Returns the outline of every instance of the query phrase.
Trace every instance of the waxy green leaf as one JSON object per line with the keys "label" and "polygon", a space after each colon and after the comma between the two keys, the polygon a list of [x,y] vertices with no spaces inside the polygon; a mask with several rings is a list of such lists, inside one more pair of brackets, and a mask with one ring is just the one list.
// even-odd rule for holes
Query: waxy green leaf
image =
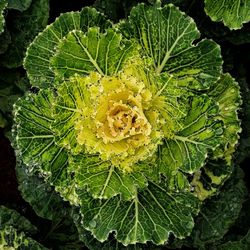
{"label": "waxy green leaf", "polygon": [[186,173],[193,173],[203,166],[209,152],[215,149],[219,144],[221,136],[223,132],[222,125],[219,121],[214,118],[218,111],[217,105],[210,99],[206,96],[201,96],[199,97],[194,97],[190,99],[190,109],[185,119],[184,117],[182,122],[183,126],[182,129],[171,138],[166,138],[160,152],[161,154],[160,163],[160,172],[167,174],[167,176],[171,177],[171,172],[175,173],[177,169],[180,169]]}
{"label": "waxy green leaf", "polygon": [[120,70],[123,65],[125,60],[131,56],[131,54],[136,54],[138,47],[129,41],[122,41],[122,36],[111,29],[108,29],[106,34],[100,34],[100,28],[89,28],[87,33],[75,30],[69,33],[58,45],[58,49],[53,57],[51,61],[55,74],[67,78],[75,74],[76,73],[80,75],[86,75],[93,71],[97,71],[101,75],[109,75],[116,74]]}
{"label": "waxy green leaf", "polygon": [[124,245],[139,243],[145,243],[152,240],[155,245],[164,244],[168,239],[169,234],[172,233],[179,238],[183,238],[190,234],[194,225],[192,215],[197,213],[199,202],[190,192],[184,193],[168,193],[161,182],[161,187],[151,184],[147,188],[142,191],[138,191],[134,199],[130,201],[123,201],[119,196],[106,200],[98,200],[91,197],[86,193],[82,194],[83,204],[81,208],[81,213],[85,216],[83,221],[84,227],[91,231],[96,238],[103,243],[108,237],[109,233],[116,231],[116,239]]}
{"label": "waxy green leaf", "polygon": [[16,137],[16,141],[15,141],[17,148],[16,153],[18,158],[19,158],[27,165],[30,172],[37,171],[41,173],[49,182],[59,186],[58,191],[64,196],[71,200],[72,203],[77,203],[76,199],[74,195],[74,184],[71,180],[71,175],[67,172],[68,156],[64,148],[56,146],[54,133],[51,129],[51,125],[54,120],[51,113],[53,98],[53,94],[50,90],[39,91],[38,95],[31,94],[19,99],[15,105],[14,109],[16,126],[14,126],[14,133]]}

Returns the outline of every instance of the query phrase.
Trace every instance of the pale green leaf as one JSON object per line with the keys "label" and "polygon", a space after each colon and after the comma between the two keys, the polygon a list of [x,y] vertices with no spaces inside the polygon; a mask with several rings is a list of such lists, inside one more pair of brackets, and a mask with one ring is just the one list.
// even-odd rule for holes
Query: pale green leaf
{"label": "pale green leaf", "polygon": [[4,15],[4,11],[8,3],[7,0],[2,0],[0,3],[0,34],[4,31],[5,19]]}
{"label": "pale green leaf", "polygon": [[63,83],[58,87],[57,91],[57,95],[58,95],[53,104],[53,110],[52,108],[54,120],[52,124],[52,128],[55,133],[56,138],[56,142],[58,146],[63,147],[69,150],[75,154],[81,152],[84,148],[77,142],[77,138],[76,131],[74,125],[77,120],[81,119],[81,115],[82,103],[84,103],[84,89],[81,85],[77,79],[72,80]]}
{"label": "pale green leaf", "polygon": [[26,57],[24,62],[24,66],[27,71],[28,76],[31,82],[35,86],[40,86],[47,87],[53,85],[54,79],[54,73],[50,67],[50,59],[54,54],[57,46],[63,37],[67,35],[70,31],[75,30],[80,30],[85,32],[91,27],[96,26],[100,27],[100,30],[103,31],[107,28],[111,26],[111,23],[105,19],[105,17],[94,9],[86,7],[80,12],[72,12],[63,14],[54,22],[47,27],[43,32],[38,35],[28,49]]}
{"label": "pale green leaf", "polygon": [[82,75],[88,74],[92,71],[96,71],[102,75],[109,75],[116,74],[120,70],[124,63],[124,61],[132,55],[136,55],[138,47],[129,41],[122,41],[122,37],[113,30],[109,28],[105,34],[101,34],[99,28],[89,28],[87,33],[75,30],[71,32],[63,39],[59,42],[56,53],[52,58],[51,64],[56,75],[68,78],[76,73]]}
{"label": "pale green leaf", "polygon": [[24,11],[28,9],[31,4],[32,0],[8,0],[8,8],[11,9],[15,9],[20,11]]}
{"label": "pale green leaf", "polygon": [[216,149],[216,152],[214,152],[214,158],[225,158],[228,164],[231,165],[232,156],[239,139],[239,134],[241,131],[238,115],[239,107],[240,109],[241,99],[239,85],[229,74],[223,74],[218,82],[214,83],[210,92],[209,91],[209,96],[217,102],[219,106],[219,110],[218,119],[222,120],[224,125],[224,131],[225,129],[224,135],[220,142],[220,147]]}
{"label": "pale green leaf", "polygon": [[150,184],[148,188],[138,192],[134,199],[130,201],[124,201],[118,196],[115,197],[108,200],[99,200],[91,198],[88,194],[82,194],[83,205],[81,207],[81,212],[84,216],[83,225],[86,229],[90,230],[97,239],[102,242],[106,240],[111,232],[115,231],[115,238],[124,245],[139,243],[145,243],[152,240],[154,244],[160,245],[167,241],[170,233],[172,233],[179,238],[183,238],[190,234],[194,225],[192,214],[197,214],[198,204],[198,200],[190,193],[169,193],[162,187],[157,186],[154,184]]}
{"label": "pale green leaf", "polygon": [[170,177],[179,169],[180,169],[186,173],[193,173],[203,166],[208,154],[219,145],[221,134],[222,136],[223,131],[221,122],[215,119],[218,112],[218,108],[215,102],[207,97],[206,95],[198,97],[189,98],[190,106],[187,116],[182,119],[182,129],[175,134],[172,138],[165,138],[160,153],[161,155],[159,159],[160,171]]}
{"label": "pale green leaf", "polygon": [[235,1],[229,0],[220,1],[214,0],[205,0],[205,10],[208,16],[214,21],[223,21],[224,24],[232,30],[235,29],[239,29],[242,27],[243,23],[250,21],[250,1],[248,0],[233,0]]}
{"label": "pale green leaf", "polygon": [[[194,174],[191,184],[194,188],[196,195],[199,199],[203,201],[209,197],[214,195],[220,191],[220,189],[219,189],[230,176],[232,173],[233,167],[226,162],[225,159],[221,159],[213,160],[210,159],[202,169]],[[217,148],[216,150],[213,152],[216,152]]]}

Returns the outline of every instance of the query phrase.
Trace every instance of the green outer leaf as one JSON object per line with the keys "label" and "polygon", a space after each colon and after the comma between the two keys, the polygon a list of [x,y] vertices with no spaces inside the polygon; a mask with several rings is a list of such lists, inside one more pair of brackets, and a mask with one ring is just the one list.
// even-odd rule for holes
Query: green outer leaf
{"label": "green outer leaf", "polygon": [[205,10],[208,16],[214,21],[223,21],[224,24],[232,30],[235,29],[239,29],[242,27],[243,23],[250,21],[250,4],[249,0],[233,0],[235,1],[229,0],[220,1],[214,0],[205,0]]}
{"label": "green outer leaf", "polygon": [[53,93],[49,90],[41,90],[37,95],[31,94],[25,96],[17,101],[14,107],[15,123],[14,130],[13,132],[17,158],[24,162],[28,166],[31,173],[38,170],[47,180],[50,183],[56,186],[56,190],[66,199],[73,203],[78,203],[77,199],[74,192],[74,183],[71,176],[67,171],[68,157],[66,152],[62,147],[58,147],[55,143],[55,138],[54,134],[51,130],[51,124],[54,120],[52,114]]}
{"label": "green outer leaf", "polygon": [[74,222],[77,227],[79,235],[79,238],[85,245],[89,250],[101,250],[99,249],[106,250],[157,250],[162,250],[162,246],[157,246],[152,243],[153,242],[149,242],[146,244],[139,244],[139,243],[131,245],[125,246],[121,243],[116,240],[114,234],[114,232],[111,237],[109,237],[107,241],[103,242],[98,241],[91,233],[92,232],[88,231],[82,227],[81,222],[81,216],[79,216],[79,210],[75,208],[75,212],[73,209],[72,215]]}
{"label": "green outer leaf", "polygon": [[194,239],[194,246],[198,247],[203,246],[206,244],[211,243],[222,238],[229,229],[231,225],[233,225],[239,215],[242,205],[245,200],[247,193],[247,188],[243,180],[243,172],[238,166],[232,177],[228,180],[220,191],[218,196],[214,197],[206,202],[201,209],[201,211],[195,222],[195,227],[192,236]]}
{"label": "green outer leaf", "polygon": [[[21,11],[21,12],[27,10],[30,6],[32,2],[32,0],[12,0],[8,0],[8,9],[15,9]],[[34,1],[36,0],[33,0]]]}
{"label": "green outer leaf", "polygon": [[239,134],[241,131],[240,122],[237,114],[242,103],[241,98],[239,84],[228,74],[223,74],[218,82],[214,83],[210,92],[209,91],[209,96],[217,102],[219,106],[219,110],[218,119],[223,121],[225,130],[224,135],[220,142],[220,147],[215,150],[214,154],[213,154],[215,158],[225,158],[228,164],[231,165],[232,157],[233,152],[235,151],[235,147],[238,142],[239,138]]}
{"label": "green outer leaf", "polygon": [[150,184],[147,189],[138,192],[134,199],[130,201],[124,201],[118,196],[104,201],[91,198],[87,193],[83,193],[82,196],[83,203],[81,207],[81,212],[84,217],[83,225],[86,229],[91,231],[94,236],[101,242],[107,240],[109,233],[116,231],[116,239],[124,245],[139,243],[145,243],[148,241],[152,241],[156,244],[164,244],[168,239],[169,235],[171,231],[177,238],[183,238],[190,234],[194,225],[192,215],[198,213],[198,200],[189,192],[169,193],[162,187],[157,186],[154,184]]}
{"label": "green outer leaf", "polygon": [[118,194],[121,194],[123,200],[128,200],[134,198],[137,192],[137,188],[143,188],[147,185],[147,181],[143,174],[138,172],[133,173],[129,174],[127,173],[123,173],[118,169],[113,166],[109,162],[101,160],[98,155],[93,155],[81,154],[68,159],[70,160],[69,165],[72,170],[75,174],[75,179],[78,187],[77,193],[81,194],[82,192],[86,192],[86,188],[90,192],[93,198],[108,199]]}
{"label": "green outer leaf", "polygon": [[195,96],[189,99],[190,101],[190,108],[186,118],[183,118],[182,125],[183,125],[182,129],[170,138],[166,138],[160,152],[161,155],[159,164],[160,168],[160,172],[164,173],[170,178],[172,173],[174,175],[179,168],[186,173],[193,173],[203,166],[209,152],[215,149],[219,144],[221,136],[223,132],[221,122],[215,119],[218,112],[218,108],[215,102],[205,95],[197,97]]}
{"label": "green outer leaf", "polygon": [[129,41],[122,41],[121,35],[116,33],[113,29],[108,29],[105,34],[100,34],[100,29],[92,26],[85,34],[84,32],[75,30],[71,32],[63,39],[59,42],[56,53],[51,60],[51,64],[56,75],[58,75],[67,78],[74,75],[76,73],[82,75],[87,75],[92,71],[96,71],[102,75],[112,75],[117,73],[123,65],[125,60],[132,55],[136,55],[137,53],[138,47]]}
{"label": "green outer leaf", "polygon": [[211,83],[219,78],[222,70],[222,62],[219,45],[209,40],[203,40],[196,45],[191,44],[201,36],[193,20],[180,11],[178,8],[171,4],[161,7],[153,6],[148,6],[141,4],[132,9],[128,22],[122,22],[117,26],[127,38],[136,38],[141,45],[146,56],[153,59],[150,62],[156,73],[167,72],[171,74],[183,84],[188,85],[188,87],[197,89],[208,88]]}
{"label": "green outer leaf", "polygon": [[173,75],[177,80],[179,82],[178,85],[183,86],[187,86],[188,89],[208,89],[212,83],[218,80],[221,74],[222,70],[222,61],[220,46],[211,40],[205,39],[196,44],[196,45],[186,49],[178,54],[177,56],[170,58],[164,69],[168,73]]}
{"label": "green outer leaf", "polygon": [[157,73],[159,73],[163,70],[169,59],[169,58],[177,55],[181,52],[191,47],[192,42],[200,36],[200,35],[193,20],[180,11],[174,5],[170,4],[159,8],[155,6],[147,6],[143,4],[139,4],[131,10],[128,22],[122,22],[118,27],[125,36],[129,38],[136,38],[144,49],[145,54],[153,59],[152,63]]}
{"label": "green outer leaf", "polygon": [[27,71],[28,76],[33,86],[42,87],[48,87],[53,85],[54,79],[54,73],[50,67],[50,59],[54,54],[57,46],[63,37],[67,35],[70,31],[75,30],[80,30],[85,32],[91,27],[96,26],[100,27],[100,30],[103,31],[107,28],[111,26],[110,22],[106,20],[104,16],[96,11],[95,9],[86,7],[80,12],[71,12],[63,14],[59,17],[42,32],[35,39],[28,48],[25,60],[24,61],[24,66]]}
{"label": "green outer leaf", "polygon": [[4,11],[8,3],[7,0],[2,0],[0,3],[0,34],[4,31],[5,19],[3,13],[4,15]]}
{"label": "green outer leaf", "polygon": [[25,11],[21,13],[16,13],[12,21],[12,25],[7,26],[10,33],[11,38],[11,42],[7,50],[4,54],[0,56],[0,64],[5,67],[10,68],[15,68],[21,66],[23,63],[23,59],[25,55],[25,52],[28,46],[34,38],[47,24],[48,19],[49,15],[49,0],[33,0],[31,6]]}

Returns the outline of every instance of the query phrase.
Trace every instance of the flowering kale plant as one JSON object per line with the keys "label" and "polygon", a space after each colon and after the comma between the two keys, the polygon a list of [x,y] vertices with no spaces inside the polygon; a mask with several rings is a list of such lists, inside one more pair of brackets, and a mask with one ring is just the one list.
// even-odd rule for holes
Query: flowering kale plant
{"label": "flowering kale plant", "polygon": [[[153,5],[139,4],[133,7],[128,18],[115,24],[94,8],[86,7],[80,11],[64,13],[37,35],[27,50],[24,65],[33,90],[17,100],[14,106],[14,124],[12,130],[13,143],[18,161],[24,166],[28,175],[41,177],[45,184],[53,187],[63,200],[68,202],[74,211],[75,223],[81,237],[97,245],[113,239],[112,248],[121,249],[133,245],[142,247],[146,244],[165,245],[173,235],[177,241],[190,236],[195,225],[194,220],[208,200],[219,192],[233,170],[233,156],[238,142],[241,129],[238,113],[242,101],[238,83],[227,73],[223,73],[222,66],[223,62],[219,45],[210,39],[202,38],[193,19],[172,4],[166,4],[156,1]],[[211,5],[213,1],[205,1],[208,13]]]}

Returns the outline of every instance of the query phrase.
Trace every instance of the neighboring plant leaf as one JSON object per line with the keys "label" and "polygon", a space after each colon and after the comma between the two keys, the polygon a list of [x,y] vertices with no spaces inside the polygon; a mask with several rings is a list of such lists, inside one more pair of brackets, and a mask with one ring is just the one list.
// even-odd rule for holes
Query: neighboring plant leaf
{"label": "neighboring plant leaf", "polygon": [[28,9],[30,6],[32,2],[32,0],[8,0],[8,9],[14,9],[18,10],[22,12]]}
{"label": "neighboring plant leaf", "polygon": [[37,230],[28,220],[19,214],[15,211],[7,208],[3,206],[0,206],[0,248],[3,249],[21,249],[28,250],[32,249],[37,250],[44,250],[48,249],[44,247],[26,235],[27,234],[31,235],[35,233]]}
{"label": "neighboring plant leaf", "polygon": [[105,201],[94,199],[85,192],[82,195],[83,204],[81,207],[81,212],[84,216],[83,224],[98,240],[102,242],[108,239],[109,233],[116,231],[116,239],[124,245],[139,243],[145,243],[148,241],[153,241],[153,243],[158,245],[163,244],[167,241],[170,233],[173,233],[176,237],[181,238],[188,236],[191,232],[194,224],[192,214],[196,214],[198,212],[199,202],[190,192],[182,193],[167,192],[164,188],[163,182],[160,187],[154,184],[150,184],[148,188],[138,192],[132,201],[124,201],[119,197],[115,197]]}
{"label": "neighboring plant leaf", "polygon": [[33,225],[24,217],[22,216],[14,210],[7,208],[3,206],[0,206],[0,219],[1,217],[0,224],[0,225],[1,230],[3,226],[13,226],[19,231],[23,231],[27,233],[34,234],[37,232],[37,228]]}
{"label": "neighboring plant leaf", "polygon": [[4,128],[7,124],[7,122],[2,113],[0,113],[0,128]]}
{"label": "neighboring plant leaf", "polygon": [[50,67],[50,58],[54,55],[56,47],[65,35],[67,35],[70,31],[75,30],[79,30],[85,32],[91,27],[96,26],[100,27],[101,32],[102,31],[111,26],[111,23],[105,19],[105,17],[94,9],[90,8],[85,8],[80,12],[74,12],[62,14],[55,22],[50,25],[40,34],[36,38],[33,42],[28,48],[26,57],[24,63],[24,67],[26,68],[28,76],[33,86],[41,87],[48,87],[54,84],[54,74]]}
{"label": "neighboring plant leaf", "polygon": [[209,17],[214,21],[223,21],[224,24],[232,30],[235,29],[239,29],[242,27],[243,23],[250,21],[250,2],[247,0],[233,0],[235,1],[227,0],[223,1],[223,2],[215,0],[205,0],[205,10]]}
{"label": "neighboring plant leaf", "polygon": [[2,0],[0,3],[0,35],[4,30],[5,20],[4,11],[8,3],[7,0]]}
{"label": "neighboring plant leaf", "polygon": [[[33,0],[31,6],[25,11],[21,13],[12,12],[8,13],[9,21],[7,26],[11,36],[11,44],[9,44],[7,51],[2,55],[0,57],[0,64],[5,67],[10,68],[15,68],[21,66],[23,63],[23,59],[27,48],[30,43],[34,38],[46,25],[48,20],[49,10],[49,0]],[[11,15],[14,15],[14,18],[9,19]]]}
{"label": "neighboring plant leaf", "polygon": [[54,190],[49,184],[45,183],[41,177],[30,171],[30,168],[21,163],[16,165],[16,171],[17,177],[18,179],[19,187],[18,187],[21,192],[22,196],[25,201],[29,202],[32,207],[38,216],[47,219],[52,220],[58,218],[62,218],[67,214],[67,209],[63,206],[63,202],[61,198]]}
{"label": "neighboring plant leaf", "polygon": [[241,120],[242,118],[242,132],[241,137],[239,143],[239,148],[236,153],[237,158],[236,160],[238,164],[242,163],[246,158],[250,158],[250,100],[249,95],[250,97],[250,91],[248,83],[246,78],[243,78],[239,80],[242,91],[242,96],[243,102],[241,116],[242,114]]}

